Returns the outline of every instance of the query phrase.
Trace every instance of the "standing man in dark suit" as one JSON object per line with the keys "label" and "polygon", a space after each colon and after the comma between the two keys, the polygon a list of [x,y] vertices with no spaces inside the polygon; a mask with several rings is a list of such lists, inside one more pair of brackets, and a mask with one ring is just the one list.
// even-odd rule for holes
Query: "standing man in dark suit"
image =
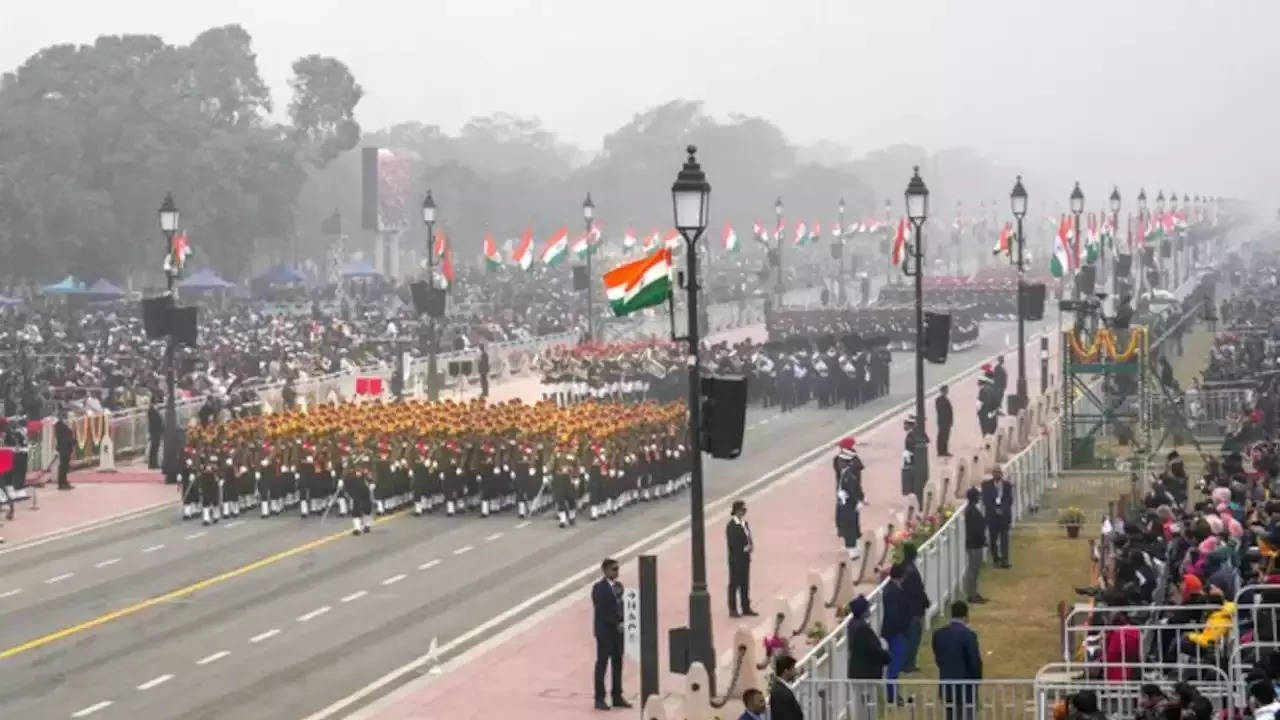
{"label": "standing man in dark suit", "polygon": [[951,607],[951,623],[934,631],[932,638],[932,645],[940,680],[944,681],[939,691],[946,710],[946,720],[968,720],[976,716],[977,694],[976,684],[945,682],[967,680],[980,681],[983,675],[981,654],[977,634],[967,625],[968,607],[964,601],[955,601]]}
{"label": "standing man in dark suit", "polygon": [[949,457],[949,438],[953,423],[953,409],[948,396],[948,386],[944,384],[940,387],[938,396],[935,401],[935,415],[937,423],[937,456],[942,457]]}
{"label": "standing man in dark suit", "polygon": [[966,504],[964,509],[966,565],[962,581],[962,589],[968,602],[972,604],[984,603],[985,599],[978,593],[978,579],[984,556],[984,549],[986,545],[986,520],[979,506],[981,498],[978,488],[970,487],[966,492]]}
{"label": "standing man in dark suit", "polygon": [[803,711],[793,692],[787,683],[794,682],[798,675],[795,658],[788,655],[778,655],[774,663],[774,678],[770,689],[769,704],[769,720],[803,720],[804,716]]}
{"label": "standing man in dark suit", "polygon": [[924,586],[921,575],[915,563],[918,552],[916,545],[912,542],[903,543],[903,559],[900,563],[904,569],[902,585],[909,607],[910,617],[907,634],[907,644],[903,672],[917,672],[919,669],[916,662],[923,631],[923,621],[931,603]]}
{"label": "standing man in dark suit", "polygon": [[613,708],[628,708],[632,706],[623,698],[622,680],[623,622],[622,584],[617,580],[619,569],[618,561],[607,557],[601,564],[602,578],[592,586],[593,621],[596,644],[596,659],[594,669],[594,686],[595,710],[609,710],[611,706],[605,703],[604,677],[606,665],[610,665]]}
{"label": "standing man in dark suit", "polygon": [[745,519],[746,511],[745,501],[735,500],[732,506],[731,516],[726,527],[727,554],[729,567],[729,576],[728,597],[730,617],[751,616],[758,615],[751,607],[749,588],[750,566],[753,542],[749,526]]}
{"label": "standing man in dark suit", "polygon": [[1003,478],[1001,468],[997,467],[992,470],[991,477],[983,481],[981,491],[993,565],[1000,568],[1010,568],[1009,555],[1009,534],[1012,518],[1014,492],[1012,483]]}
{"label": "standing man in dark suit", "polygon": [[74,489],[68,480],[69,468],[76,440],[75,433],[66,422],[65,411],[60,410],[54,428],[55,448],[58,455],[57,484],[57,490],[70,490]]}
{"label": "standing man in dark suit", "polygon": [[897,686],[896,681],[905,664],[907,653],[907,642],[911,619],[910,606],[903,585],[903,580],[906,570],[903,564],[899,563],[891,567],[889,576],[890,580],[885,586],[882,603],[882,622],[880,635],[887,642],[890,657],[886,677],[890,681],[886,688],[886,696],[889,702],[895,702],[897,694]]}
{"label": "standing man in dark suit", "polygon": [[997,399],[997,407],[1003,407],[1004,403],[1003,399],[1006,393],[1008,377],[1004,365],[1004,357],[1001,355],[997,357],[996,364],[992,373],[994,386]]}
{"label": "standing man in dark suit", "polygon": [[490,364],[485,345],[480,343],[479,349],[478,372],[481,389],[481,397],[487,398],[489,394],[489,384]]}
{"label": "standing man in dark suit", "polygon": [[159,469],[159,450],[164,427],[162,417],[158,409],[157,399],[154,394],[148,408],[147,418],[148,424],[148,469]]}

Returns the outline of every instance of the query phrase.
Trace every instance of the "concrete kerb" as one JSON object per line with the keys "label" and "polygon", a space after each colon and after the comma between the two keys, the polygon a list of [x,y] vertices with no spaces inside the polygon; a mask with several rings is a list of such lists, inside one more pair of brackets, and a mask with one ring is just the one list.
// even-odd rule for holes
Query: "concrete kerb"
{"label": "concrete kerb", "polygon": [[4,548],[0,548],[0,555],[21,551],[66,538],[72,537],[153,514],[175,507],[178,503],[176,495],[174,499],[142,507],[134,510],[52,531],[23,540]]}

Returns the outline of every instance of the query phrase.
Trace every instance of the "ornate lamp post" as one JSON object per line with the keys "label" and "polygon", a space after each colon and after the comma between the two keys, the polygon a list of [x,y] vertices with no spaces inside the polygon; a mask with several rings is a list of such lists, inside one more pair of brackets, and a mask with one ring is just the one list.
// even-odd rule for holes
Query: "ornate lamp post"
{"label": "ornate lamp post", "polygon": [[[178,436],[178,425],[176,417],[176,383],[174,366],[176,347],[176,341],[173,335],[169,333],[165,351],[165,407],[163,443],[163,473],[167,481],[176,478],[179,459]],[[171,259],[174,252],[173,239],[180,225],[180,213],[170,193],[166,193],[158,213],[160,228],[165,238],[166,251]],[[167,291],[172,301],[176,301],[174,288],[179,269],[178,264],[171,260],[166,266]]]}
{"label": "ornate lamp post", "polygon": [[1018,344],[1017,351],[1018,373],[1016,388],[1016,405],[1019,410],[1027,406],[1028,398],[1025,344],[1026,290],[1024,280],[1024,250],[1023,221],[1028,207],[1028,197],[1019,174],[1010,195],[1011,209],[1017,224],[1017,254],[1015,263],[1017,270],[1017,296]]}
{"label": "ornate lamp post", "polygon": [[[439,389],[439,381],[437,369],[438,340],[437,335],[437,325],[435,316],[428,312],[428,376],[427,383],[428,399],[434,401],[438,399]],[[426,247],[428,262],[427,282],[429,290],[434,291],[434,227],[436,216],[436,206],[430,188],[424,199],[422,207],[422,216],[424,223],[427,227],[427,236]]]}

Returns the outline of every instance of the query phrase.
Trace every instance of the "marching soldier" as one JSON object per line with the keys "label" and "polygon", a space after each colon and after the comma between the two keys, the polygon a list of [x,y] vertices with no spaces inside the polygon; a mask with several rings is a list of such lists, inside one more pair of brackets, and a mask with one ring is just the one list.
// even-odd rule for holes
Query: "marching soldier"
{"label": "marching soldier", "polygon": [[833,461],[836,479],[836,527],[851,560],[858,560],[861,554],[860,541],[861,536],[860,523],[860,512],[865,504],[861,475],[864,467],[855,450],[855,440],[852,436],[843,438],[839,443],[837,455]]}

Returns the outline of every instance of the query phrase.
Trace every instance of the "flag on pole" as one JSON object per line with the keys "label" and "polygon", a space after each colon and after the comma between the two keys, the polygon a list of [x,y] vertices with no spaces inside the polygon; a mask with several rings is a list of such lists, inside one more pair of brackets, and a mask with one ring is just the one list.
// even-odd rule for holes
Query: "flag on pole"
{"label": "flag on pole", "polygon": [[513,262],[526,272],[531,268],[533,259],[533,253],[532,249],[533,241],[533,236],[531,228],[526,228],[520,239],[518,244],[514,251],[512,258]]}
{"label": "flag on pole", "polygon": [[498,250],[492,234],[486,232],[483,239],[483,252],[486,264],[486,268],[490,271],[494,271],[500,269],[503,264],[501,255]]}
{"label": "flag on pole", "polygon": [[738,240],[731,223],[726,223],[722,232],[722,245],[725,250],[731,252],[737,252],[739,248]]}
{"label": "flag on pole", "polygon": [[1007,258],[1011,253],[1012,244],[1016,241],[1016,231],[1014,231],[1012,223],[1006,222],[999,234],[997,242],[993,248],[993,255],[1005,255]]}
{"label": "flag on pole", "polygon": [[762,226],[758,222],[754,222],[752,230],[755,241],[767,247],[770,245],[770,237],[768,231]]}
{"label": "flag on pole", "polygon": [[907,218],[901,218],[898,224],[896,232],[893,239],[890,262],[895,266],[900,266],[903,261],[905,253],[905,244],[907,236]]}
{"label": "flag on pole", "polygon": [[167,274],[180,274],[185,262],[192,252],[188,237],[185,232],[180,231],[173,236],[171,251],[164,257],[163,268]]}
{"label": "flag on pole", "polygon": [[643,242],[642,248],[645,252],[649,252],[656,248],[660,241],[660,236],[659,231],[655,228],[646,237]]}
{"label": "flag on pole", "polygon": [[797,246],[803,245],[808,240],[808,234],[806,225],[803,221],[796,225],[793,240],[793,244]]}
{"label": "flag on pole", "polygon": [[821,228],[820,223],[816,222],[811,226],[808,238],[808,242],[811,244],[816,244],[820,242],[821,236]]}
{"label": "flag on pole", "polygon": [[1078,257],[1075,251],[1075,247],[1071,239],[1071,220],[1064,214],[1060,222],[1053,255],[1050,264],[1050,274],[1054,277],[1059,279],[1076,270],[1078,263]]}
{"label": "flag on pole", "polygon": [[670,274],[672,265],[672,254],[669,248],[663,247],[647,257],[620,265],[608,271],[603,277],[606,295],[616,316],[623,316],[644,308],[661,304],[667,300],[671,292]]}
{"label": "flag on pole", "polygon": [[1096,214],[1090,212],[1087,222],[1087,231],[1085,241],[1085,263],[1094,263],[1097,259],[1100,253],[1100,234],[1098,228],[1098,220]]}
{"label": "flag on pole", "polygon": [[590,234],[585,232],[575,239],[571,247],[571,251],[577,259],[585,256],[590,247]]}
{"label": "flag on pole", "polygon": [[435,235],[433,249],[434,255],[438,258],[443,256],[446,243],[445,236],[442,230],[436,230]]}
{"label": "flag on pole", "polygon": [[452,259],[451,249],[446,240],[444,244],[443,257],[441,268],[441,272],[443,280],[443,287],[447,289],[452,286],[455,277]]}
{"label": "flag on pole", "polygon": [[682,246],[682,238],[679,232],[674,229],[670,229],[664,239],[664,247],[673,250],[679,250]]}
{"label": "flag on pole", "polygon": [[546,265],[553,266],[559,263],[563,259],[567,252],[569,244],[568,239],[568,232],[566,228],[562,227],[554,234],[542,251],[541,258],[542,262]]}
{"label": "flag on pole", "polygon": [[636,237],[632,228],[627,228],[624,235],[623,243],[624,249],[629,250],[633,249],[637,243]]}

